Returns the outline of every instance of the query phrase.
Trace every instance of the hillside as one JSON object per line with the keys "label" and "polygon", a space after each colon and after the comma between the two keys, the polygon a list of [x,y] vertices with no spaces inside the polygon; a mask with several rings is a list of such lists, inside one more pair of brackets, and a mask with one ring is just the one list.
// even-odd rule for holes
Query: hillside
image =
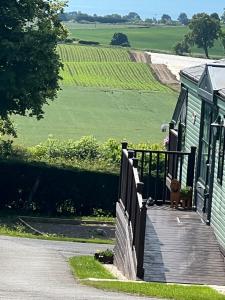
{"label": "hillside", "polygon": [[109,138],[115,138],[120,141],[125,138],[133,142],[142,142],[149,141],[153,143],[162,141],[165,135],[159,131],[162,123],[169,122],[177,99],[177,94],[167,87],[159,83],[154,77],[149,66],[145,64],[132,62],[129,54],[126,49],[118,49],[109,48],[67,45],[61,45],[57,47],[64,65],[64,69],[61,74],[63,78],[62,83],[62,89],[58,95],[58,99],[49,105],[44,107],[45,113],[45,118],[39,121],[32,118],[26,118],[18,116],[14,118],[18,132],[19,137],[16,142],[25,145],[35,145],[47,139],[49,135],[57,138],[66,139],[78,139],[82,136],[87,135],[94,135],[99,141],[103,141]]}

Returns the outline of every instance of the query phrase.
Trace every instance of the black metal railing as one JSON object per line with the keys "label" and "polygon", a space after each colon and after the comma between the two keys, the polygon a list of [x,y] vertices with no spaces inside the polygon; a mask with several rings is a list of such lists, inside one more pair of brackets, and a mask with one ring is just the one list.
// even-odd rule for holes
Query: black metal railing
{"label": "black metal railing", "polygon": [[185,182],[187,186],[193,186],[194,173],[195,159],[196,148],[192,147],[190,152],[171,151],[139,150],[134,150],[134,157],[140,160],[138,169],[140,180],[144,183],[143,196],[146,199],[151,198],[156,201],[161,200],[164,204],[168,198],[169,200],[169,187],[171,179],[176,179],[181,182],[183,181],[184,166],[184,162],[186,159],[186,180]]}

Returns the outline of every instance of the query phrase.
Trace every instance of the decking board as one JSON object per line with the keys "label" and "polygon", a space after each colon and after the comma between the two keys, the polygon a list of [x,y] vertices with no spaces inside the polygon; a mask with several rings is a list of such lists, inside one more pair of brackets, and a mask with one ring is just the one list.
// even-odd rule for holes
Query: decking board
{"label": "decking board", "polygon": [[144,255],[145,281],[171,282],[184,283],[221,285],[225,285],[225,267],[224,258],[221,254],[218,243],[213,232],[212,228],[204,224],[201,220],[200,216],[195,212],[171,209],[167,206],[153,206],[148,209],[146,224],[145,253]]}

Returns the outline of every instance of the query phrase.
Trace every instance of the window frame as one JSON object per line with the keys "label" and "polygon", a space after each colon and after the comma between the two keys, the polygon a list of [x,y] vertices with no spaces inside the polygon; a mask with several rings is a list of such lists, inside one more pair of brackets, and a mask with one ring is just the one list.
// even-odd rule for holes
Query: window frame
{"label": "window frame", "polygon": [[218,155],[217,172],[217,181],[221,186],[223,182],[224,162],[225,154],[225,128],[223,124],[224,124],[224,117],[225,117],[224,115],[222,119],[221,117],[221,121],[220,125],[223,125],[220,127],[219,140],[219,148]]}

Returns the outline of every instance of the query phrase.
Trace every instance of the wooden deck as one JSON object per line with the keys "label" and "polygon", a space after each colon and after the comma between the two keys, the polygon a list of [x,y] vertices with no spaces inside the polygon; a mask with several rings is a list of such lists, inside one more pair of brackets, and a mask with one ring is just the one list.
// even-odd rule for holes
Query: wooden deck
{"label": "wooden deck", "polygon": [[149,208],[147,212],[146,229],[145,250],[144,261],[145,275],[144,280],[148,281],[186,283],[218,285],[225,285],[225,266],[224,259],[220,253],[217,241],[211,228],[204,224],[200,216],[195,212],[171,209],[167,206],[154,206]]}

